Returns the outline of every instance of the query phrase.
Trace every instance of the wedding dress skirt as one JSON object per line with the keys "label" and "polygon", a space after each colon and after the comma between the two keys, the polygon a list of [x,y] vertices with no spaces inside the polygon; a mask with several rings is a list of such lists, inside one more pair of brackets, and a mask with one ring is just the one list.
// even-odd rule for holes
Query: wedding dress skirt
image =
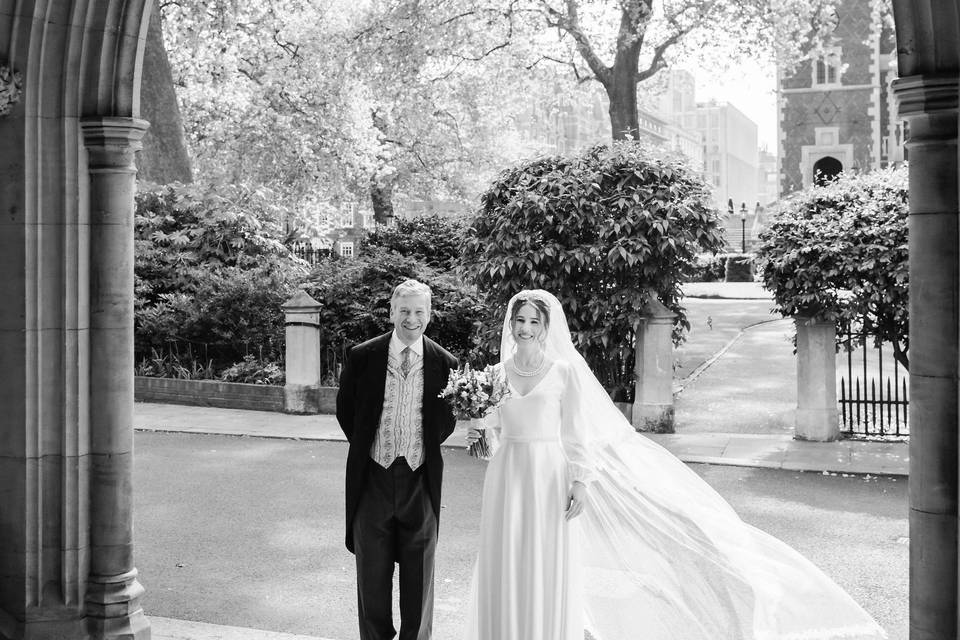
{"label": "wedding dress skirt", "polygon": [[[515,390],[500,411],[500,445],[488,467],[483,486],[478,554],[471,590],[467,640],[584,640],[584,610],[579,518],[568,522],[563,518],[572,479],[584,477],[585,470],[569,463],[562,438],[561,396],[564,389],[567,370],[562,362],[556,362],[529,394],[521,395]],[[577,446],[575,437],[567,445],[568,450]]]}
{"label": "wedding dress skirt", "polygon": [[[843,589],[791,547],[740,520],[729,504],[692,470],[660,446],[633,431],[605,396],[585,394],[581,382],[596,383],[559,360],[526,396],[513,391],[488,426],[499,426],[501,444],[489,464],[484,481],[477,562],[472,582],[465,640],[580,640],[584,637],[605,640],[879,640],[887,635]],[[563,517],[571,481],[581,480],[589,484],[584,514],[568,523]],[[598,419],[611,428],[597,429]]]}

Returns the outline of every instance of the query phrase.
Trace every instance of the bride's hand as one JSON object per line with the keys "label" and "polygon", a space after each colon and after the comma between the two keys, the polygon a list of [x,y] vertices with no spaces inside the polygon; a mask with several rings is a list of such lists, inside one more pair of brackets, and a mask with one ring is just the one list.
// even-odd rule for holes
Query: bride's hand
{"label": "bride's hand", "polygon": [[578,481],[574,481],[571,486],[568,498],[568,504],[564,519],[568,521],[578,516],[583,512],[587,489],[585,483]]}

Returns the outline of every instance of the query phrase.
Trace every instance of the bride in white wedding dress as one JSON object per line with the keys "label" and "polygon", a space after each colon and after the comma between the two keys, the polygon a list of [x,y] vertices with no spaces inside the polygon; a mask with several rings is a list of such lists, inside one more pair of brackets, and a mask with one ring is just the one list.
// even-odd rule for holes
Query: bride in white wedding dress
{"label": "bride in white wedding dress", "polygon": [[559,301],[546,291],[524,291],[511,298],[504,323],[498,374],[506,376],[512,395],[485,421],[499,443],[487,469],[483,489],[478,555],[471,587],[465,640],[581,640],[585,637],[606,640],[879,640],[887,635],[850,596],[804,557],[780,541],[744,523],[711,487],[670,453],[633,430],[576,351]]}

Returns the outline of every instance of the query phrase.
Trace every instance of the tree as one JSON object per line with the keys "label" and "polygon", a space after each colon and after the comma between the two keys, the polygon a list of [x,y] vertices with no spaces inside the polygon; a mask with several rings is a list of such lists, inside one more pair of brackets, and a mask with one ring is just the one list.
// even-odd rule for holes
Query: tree
{"label": "tree", "polygon": [[459,5],[450,2],[372,1],[359,19],[347,61],[355,79],[367,89],[377,142],[376,167],[370,178],[370,194],[376,220],[386,222],[393,216],[393,203],[397,196],[442,197],[463,200],[478,192],[498,167],[515,158],[509,137],[514,130],[511,119],[524,108],[515,96],[524,94],[525,73],[506,54],[504,47],[489,48],[488,15],[469,2]]}
{"label": "tree", "polygon": [[389,221],[397,198],[448,198],[463,200],[473,196],[504,160],[506,121],[515,92],[489,90],[491,82],[505,82],[495,67],[448,65],[452,47],[464,45],[450,29],[403,3],[373,1],[358,8],[346,0],[318,3],[305,0],[273,0],[263,3],[238,3],[231,0],[180,0],[165,6],[166,35],[198,173],[207,180],[240,181],[267,185],[306,217],[349,200],[371,202],[379,222]]}
{"label": "tree", "polygon": [[[539,158],[504,171],[482,197],[482,208],[468,232],[464,255],[465,268],[489,303],[493,318],[503,313],[510,296],[525,288],[543,288],[555,294],[563,304],[574,340],[601,381],[616,395],[632,388],[633,342],[650,297],[655,296],[677,315],[674,337],[679,342],[688,326],[680,300],[680,285],[699,252],[718,252],[723,244],[716,212],[709,205],[709,188],[685,163],[639,143],[624,142],[591,148],[576,156]],[[487,327],[486,339],[491,349],[497,344],[499,327]]]}
{"label": "tree", "polygon": [[909,368],[908,246],[907,241],[908,196],[906,167],[858,175],[843,174],[835,181],[823,186],[815,186],[794,194],[780,206],[768,228],[761,233],[761,244],[757,252],[766,288],[773,292],[778,311],[785,316],[808,316],[836,323],[838,335],[849,334],[856,344],[867,338],[877,344],[889,342],[899,363]]}

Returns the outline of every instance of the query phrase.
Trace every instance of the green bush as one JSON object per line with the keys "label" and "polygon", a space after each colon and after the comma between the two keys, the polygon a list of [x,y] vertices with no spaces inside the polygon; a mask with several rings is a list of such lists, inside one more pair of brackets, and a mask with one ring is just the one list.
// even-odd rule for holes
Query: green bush
{"label": "green bush", "polygon": [[135,350],[140,372],[212,377],[251,354],[268,364],[283,362],[283,314],[280,309],[306,271],[305,264],[292,256],[283,244],[278,219],[283,213],[272,204],[271,193],[238,185],[207,186],[174,184],[162,186],[144,185],[138,193],[135,226]]}
{"label": "green bush", "polygon": [[838,335],[851,331],[855,341],[867,336],[876,343],[891,342],[896,360],[908,367],[908,250],[907,237],[908,195],[906,166],[862,175],[842,175],[828,185],[809,188],[792,196],[780,206],[768,228],[762,233],[758,257],[765,287],[773,292],[778,311],[785,316],[808,316],[837,324]]}
{"label": "green bush", "polygon": [[713,282],[722,281],[725,276],[725,265],[728,254],[698,254],[695,259],[693,264],[684,272],[684,279],[688,282]]}
{"label": "green bush", "polygon": [[414,278],[431,286],[433,317],[427,330],[428,335],[464,361],[483,361],[487,357],[477,336],[477,328],[488,319],[487,310],[476,290],[452,272],[435,268],[415,258],[404,256],[394,251],[371,245],[367,251],[354,258],[332,258],[317,265],[304,284],[306,291],[321,304],[320,319],[322,348],[336,354],[342,354],[346,348],[393,329],[389,317],[390,297],[395,286],[407,278]]}
{"label": "green bush", "polygon": [[369,234],[361,245],[361,252],[368,247],[378,247],[396,252],[404,256],[414,257],[426,264],[437,269],[452,269],[458,265],[462,257],[463,243],[467,226],[463,220],[434,215],[405,219],[398,219],[395,225],[388,227],[379,227]]}
{"label": "green bush", "polygon": [[727,282],[752,282],[754,279],[754,256],[751,254],[729,254],[725,256],[724,265],[724,280]]}
{"label": "green bush", "polygon": [[[637,143],[615,143],[610,146],[598,146],[571,157],[538,158],[503,172],[482,197],[482,208],[471,226],[465,247],[465,264],[496,318],[502,316],[510,296],[525,288],[543,288],[556,294],[564,306],[575,341],[597,375],[615,397],[632,392],[633,339],[650,296],[655,295],[677,315],[674,336],[678,343],[689,326],[680,303],[680,284],[694,266],[698,253],[719,251],[723,244],[717,213],[709,205],[709,190],[700,177],[682,161],[662,156],[663,152]],[[500,327],[487,324],[484,338],[491,352],[498,348]]]}

